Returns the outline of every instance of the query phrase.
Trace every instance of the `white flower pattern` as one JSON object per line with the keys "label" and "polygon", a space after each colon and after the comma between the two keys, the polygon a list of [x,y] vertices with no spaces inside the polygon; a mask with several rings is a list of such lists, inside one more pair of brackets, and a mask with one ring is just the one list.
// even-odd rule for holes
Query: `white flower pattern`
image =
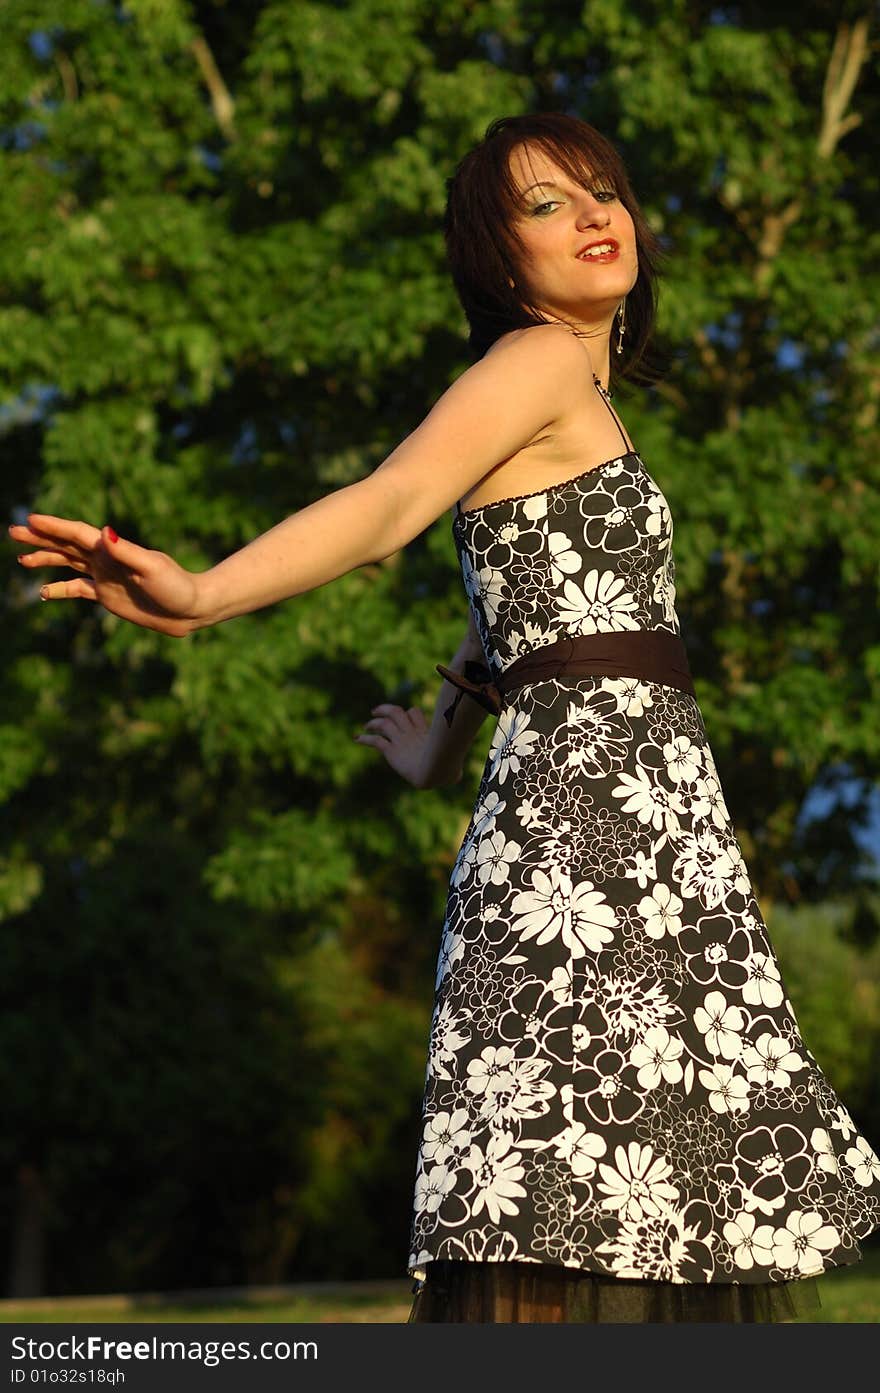
{"label": "white flower pattern", "polygon": [[[880,1225],[880,1160],[834,1092],[802,1038],[730,818],[698,703],[686,692],[652,680],[600,677],[544,680],[520,689],[499,716],[471,818],[455,860],[439,950],[407,1271],[419,1279],[437,1258],[555,1263],[613,1277],[696,1284],[787,1282],[860,1260],[859,1242]],[[665,497],[633,451],[557,486],[461,513],[452,523],[463,579],[487,662],[496,676],[522,654],[567,634],[680,629],[675,604],[672,518]]]}

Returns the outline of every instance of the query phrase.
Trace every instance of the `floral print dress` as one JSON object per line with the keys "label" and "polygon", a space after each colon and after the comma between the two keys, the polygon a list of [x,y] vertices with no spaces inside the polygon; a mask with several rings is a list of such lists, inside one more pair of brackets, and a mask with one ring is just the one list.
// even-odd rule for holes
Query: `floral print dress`
{"label": "floral print dress", "polygon": [[[419,1292],[430,1269],[491,1270],[572,1272],[608,1284],[788,1284],[861,1259],[859,1243],[880,1224],[880,1162],[804,1041],[737,842],[697,700],[677,687],[627,676],[542,680],[517,691],[498,719],[473,811],[452,871],[437,967],[408,1265]],[[530,649],[569,634],[660,629],[680,634],[675,604],[673,525],[667,500],[634,449],[558,485],[457,513],[451,525],[466,590],[493,677]]]}

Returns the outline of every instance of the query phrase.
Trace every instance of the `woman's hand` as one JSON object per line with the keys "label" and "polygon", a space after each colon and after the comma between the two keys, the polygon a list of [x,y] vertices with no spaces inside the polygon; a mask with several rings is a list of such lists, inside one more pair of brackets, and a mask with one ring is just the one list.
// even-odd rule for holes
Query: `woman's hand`
{"label": "woman's hand", "polygon": [[365,732],[353,736],[358,742],[371,745],[380,750],[389,765],[405,779],[417,788],[429,787],[424,779],[424,763],[429,727],[424,713],[420,708],[412,707],[407,710],[395,704],[381,703],[372,708],[373,718],[365,723]]}
{"label": "woman's hand", "polygon": [[7,530],[14,541],[29,543],[39,549],[19,556],[17,561],[26,568],[65,566],[81,573],[81,578],[55,581],[41,588],[42,599],[85,599],[99,602],[112,613],[141,626],[179,638],[201,627],[198,616],[199,576],[182,568],[171,556],[118,538],[111,528],[99,529],[84,522],[33,513],[28,515],[28,525],[12,525]]}

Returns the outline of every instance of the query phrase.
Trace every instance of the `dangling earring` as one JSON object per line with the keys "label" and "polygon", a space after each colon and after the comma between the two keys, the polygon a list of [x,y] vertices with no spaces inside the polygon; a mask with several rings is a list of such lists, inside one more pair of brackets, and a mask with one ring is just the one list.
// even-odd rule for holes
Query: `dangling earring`
{"label": "dangling earring", "polygon": [[616,351],[618,355],[622,352],[623,339],[625,331],[625,310],[626,298],[625,296],[619,308],[619,335],[616,347]]}

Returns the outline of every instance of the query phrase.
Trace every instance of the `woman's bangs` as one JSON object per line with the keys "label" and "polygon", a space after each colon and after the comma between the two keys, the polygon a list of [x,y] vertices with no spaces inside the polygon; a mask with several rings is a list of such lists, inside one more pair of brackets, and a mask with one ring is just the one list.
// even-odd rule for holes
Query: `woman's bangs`
{"label": "woman's bangs", "polygon": [[[591,149],[589,145],[570,140],[562,141],[551,135],[541,135],[529,139],[529,143],[536,147],[564,171],[572,181],[588,189],[598,186],[610,189],[619,195],[619,179],[617,170],[604,153]],[[526,162],[531,166],[529,149],[523,151]]]}

